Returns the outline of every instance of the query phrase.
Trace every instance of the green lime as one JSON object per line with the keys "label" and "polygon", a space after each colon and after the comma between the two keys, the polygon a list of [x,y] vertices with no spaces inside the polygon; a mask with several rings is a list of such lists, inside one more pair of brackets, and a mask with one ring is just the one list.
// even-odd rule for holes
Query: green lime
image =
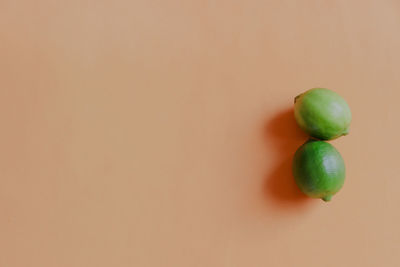
{"label": "green lime", "polygon": [[344,184],[345,176],[345,167],[344,162],[339,152],[330,144],[324,141],[310,140],[300,146],[294,155],[292,169],[293,167],[293,173],[296,183],[303,193],[313,198],[321,198],[325,201],[329,201],[333,195],[339,191]]}
{"label": "green lime", "polygon": [[297,122],[302,129],[313,137],[322,140],[330,140],[348,134],[351,120],[351,112],[349,107],[345,100],[338,94],[330,90],[322,88],[313,88],[297,96],[294,101],[294,113]]}

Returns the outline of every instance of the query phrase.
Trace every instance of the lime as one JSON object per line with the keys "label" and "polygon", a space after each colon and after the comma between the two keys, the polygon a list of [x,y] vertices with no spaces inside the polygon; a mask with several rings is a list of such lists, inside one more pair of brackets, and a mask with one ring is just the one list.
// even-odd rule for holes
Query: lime
{"label": "lime", "polygon": [[339,191],[344,184],[345,176],[345,167],[344,162],[339,152],[330,144],[326,142],[311,139],[298,148],[294,156],[293,161],[293,173],[296,183],[303,193],[313,198],[321,198],[325,201],[329,201],[333,195]]}
{"label": "lime", "polygon": [[297,96],[294,101],[294,113],[297,122],[302,129],[313,137],[322,140],[330,140],[348,134],[351,120],[351,112],[349,107],[345,100],[338,94],[330,90],[322,88],[313,88]]}

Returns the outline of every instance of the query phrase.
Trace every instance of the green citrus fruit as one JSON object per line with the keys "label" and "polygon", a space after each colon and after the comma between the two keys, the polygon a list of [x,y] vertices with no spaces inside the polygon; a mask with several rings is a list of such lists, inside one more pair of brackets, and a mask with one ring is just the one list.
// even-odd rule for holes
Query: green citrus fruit
{"label": "green citrus fruit", "polygon": [[344,184],[345,176],[345,167],[344,162],[339,152],[330,144],[324,141],[310,140],[300,146],[294,155],[292,169],[293,167],[293,173],[296,183],[303,193],[313,198],[320,198],[325,201],[329,201],[333,195],[339,191]]}
{"label": "green citrus fruit", "polygon": [[338,94],[330,90],[322,88],[313,88],[297,96],[294,101],[294,113],[297,122],[302,129],[313,137],[322,140],[330,140],[348,134],[351,120],[351,112],[349,107],[345,100]]}

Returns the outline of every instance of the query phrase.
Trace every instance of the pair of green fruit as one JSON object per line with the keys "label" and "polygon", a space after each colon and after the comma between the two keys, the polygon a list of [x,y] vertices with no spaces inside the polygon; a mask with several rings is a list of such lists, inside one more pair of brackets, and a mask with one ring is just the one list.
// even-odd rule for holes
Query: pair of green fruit
{"label": "pair of green fruit", "polygon": [[332,140],[349,133],[349,128],[351,120],[351,112],[349,107],[345,100],[338,94],[330,90],[322,88],[315,88],[309,90],[295,98],[294,111],[295,118],[299,126],[312,137],[297,150],[293,159],[293,173],[296,183],[303,193],[312,198],[320,198],[326,201],[330,201],[332,196],[338,192],[344,184],[345,176],[345,167],[343,159],[339,152],[330,144],[322,140]]}

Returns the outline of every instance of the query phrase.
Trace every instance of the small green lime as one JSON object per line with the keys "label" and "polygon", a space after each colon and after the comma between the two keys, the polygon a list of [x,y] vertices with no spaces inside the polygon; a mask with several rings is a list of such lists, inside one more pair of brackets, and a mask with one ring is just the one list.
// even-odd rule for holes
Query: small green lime
{"label": "small green lime", "polygon": [[351,120],[351,112],[349,107],[345,100],[338,94],[330,90],[322,88],[313,88],[299,95],[295,98],[294,110],[296,121],[303,130],[315,138],[323,140],[330,140],[348,134]]}
{"label": "small green lime", "polygon": [[293,173],[296,183],[303,193],[313,198],[321,198],[325,201],[329,201],[333,195],[339,191],[344,184],[345,176],[345,167],[344,162],[339,152],[330,144],[324,141],[310,140],[300,146],[294,155],[292,169],[293,167]]}

